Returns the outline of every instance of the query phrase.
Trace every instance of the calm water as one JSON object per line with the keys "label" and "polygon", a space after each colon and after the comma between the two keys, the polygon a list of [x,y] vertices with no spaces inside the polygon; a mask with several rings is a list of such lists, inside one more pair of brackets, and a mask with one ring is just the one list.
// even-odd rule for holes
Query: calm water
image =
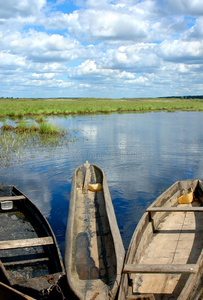
{"label": "calm water", "polygon": [[47,119],[62,128],[69,129],[71,133],[70,137],[71,141],[63,145],[53,148],[40,148],[34,147],[25,150],[22,160],[0,170],[0,183],[16,185],[21,190],[33,201],[47,218],[53,229],[63,255],[65,233],[68,214],[68,207],[72,176],[75,169],[87,160],[91,163],[95,163],[104,170],[108,183],[118,223],[125,247],[127,248],[136,225],[147,207],[153,202],[156,197],[177,180],[192,178],[203,178],[203,112],[178,112],[172,113],[159,112],[155,113],[135,114],[117,114],[68,117],[56,117]]}

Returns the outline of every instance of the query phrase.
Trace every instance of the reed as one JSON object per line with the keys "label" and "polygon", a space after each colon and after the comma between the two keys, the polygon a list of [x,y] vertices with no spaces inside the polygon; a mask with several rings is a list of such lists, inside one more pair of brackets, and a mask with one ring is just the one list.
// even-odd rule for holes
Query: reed
{"label": "reed", "polygon": [[45,119],[43,115],[41,115],[37,117],[36,120],[37,123],[41,123],[45,121]]}
{"label": "reed", "polygon": [[18,130],[20,132],[28,131],[29,129],[27,126],[27,124],[25,120],[24,119],[22,120],[21,121],[15,129],[16,130]]}
{"label": "reed", "polygon": [[0,156],[0,166],[1,168],[8,167],[11,163],[16,161],[20,159],[23,152],[23,150],[28,143],[28,139],[27,135],[24,135],[20,134],[20,135],[10,131],[7,131],[0,134],[0,145],[1,149]]}
{"label": "reed", "polygon": [[35,123],[26,123],[26,121],[24,119],[20,121],[20,122],[16,127],[9,125],[8,126],[5,122],[1,128],[1,132],[10,131],[21,133],[27,132],[31,133],[33,132],[37,132],[42,135],[47,135],[47,134],[51,135],[55,135],[60,133],[60,131],[58,127],[50,123],[47,123],[44,121],[39,124],[37,127]]}
{"label": "reed", "polygon": [[42,122],[41,124],[40,122],[39,129],[39,133],[44,134],[58,134],[59,132],[59,128],[50,123]]}
{"label": "reed", "polygon": [[0,168],[5,168],[19,162],[23,161],[25,152],[32,153],[32,158],[34,154],[35,155],[41,155],[42,150],[45,149],[51,151],[57,151],[58,147],[64,146],[68,145],[71,140],[69,136],[67,139],[67,135],[61,134],[42,134],[37,131],[25,131],[21,132],[17,131],[3,131],[0,135]]}

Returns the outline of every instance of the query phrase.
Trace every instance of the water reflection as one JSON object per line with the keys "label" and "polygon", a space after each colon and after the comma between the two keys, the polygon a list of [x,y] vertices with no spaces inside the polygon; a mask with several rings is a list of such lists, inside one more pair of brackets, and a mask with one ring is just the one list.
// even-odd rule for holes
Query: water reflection
{"label": "water reflection", "polygon": [[35,203],[48,219],[55,233],[63,254],[65,233],[68,211],[68,203],[73,172],[76,168],[87,160],[96,164],[103,169],[107,178],[112,199],[125,247],[127,248],[136,225],[146,208],[155,198],[175,181],[190,178],[202,178],[203,160],[202,156],[203,144],[203,112],[178,112],[172,113],[160,112],[158,113],[132,114],[118,114],[66,117],[50,117],[49,121],[75,134],[74,142],[60,144],[54,148],[26,148],[23,161],[15,162],[14,166],[2,169],[0,175],[0,182],[6,184],[14,184],[26,194]]}

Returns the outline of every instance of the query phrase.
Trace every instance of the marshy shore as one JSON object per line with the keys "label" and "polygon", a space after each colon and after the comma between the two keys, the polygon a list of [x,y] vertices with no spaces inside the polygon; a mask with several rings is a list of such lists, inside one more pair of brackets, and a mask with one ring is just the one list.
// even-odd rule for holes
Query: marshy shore
{"label": "marshy shore", "polygon": [[0,105],[0,117],[13,117],[15,118],[27,116],[52,115],[86,114],[97,113],[128,112],[138,112],[159,111],[163,110],[168,111],[174,111],[178,110],[189,111],[203,111],[203,99],[199,98],[145,98],[141,99],[137,98],[113,99],[87,98],[78,98],[74,99],[68,98],[33,99],[27,98],[1,98]]}

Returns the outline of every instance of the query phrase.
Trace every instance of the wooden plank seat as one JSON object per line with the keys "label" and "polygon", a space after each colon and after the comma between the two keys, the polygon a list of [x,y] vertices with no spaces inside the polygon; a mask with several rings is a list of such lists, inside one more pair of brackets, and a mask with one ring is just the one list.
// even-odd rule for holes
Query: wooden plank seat
{"label": "wooden plank seat", "polygon": [[48,237],[44,237],[28,239],[16,240],[14,240],[0,241],[0,250],[12,249],[19,248],[32,247],[37,246],[41,246],[54,244],[53,238],[49,236]]}
{"label": "wooden plank seat", "polygon": [[21,200],[26,199],[26,197],[22,195],[18,196],[14,196],[4,197],[0,197],[0,202],[7,201]]}
{"label": "wooden plank seat", "polygon": [[3,264],[5,267],[19,265],[17,266],[22,265],[35,264],[44,263],[49,261],[49,258],[47,257],[43,257],[45,258],[40,258],[28,260],[15,261],[11,262],[4,262]]}
{"label": "wooden plank seat", "polygon": [[199,268],[200,267],[196,264],[127,264],[124,266],[123,273],[164,273],[162,274],[169,273],[173,273],[190,274],[197,273]]}
{"label": "wooden plank seat", "polygon": [[199,206],[201,207],[150,207],[145,211],[150,212],[203,212],[203,206]]}

